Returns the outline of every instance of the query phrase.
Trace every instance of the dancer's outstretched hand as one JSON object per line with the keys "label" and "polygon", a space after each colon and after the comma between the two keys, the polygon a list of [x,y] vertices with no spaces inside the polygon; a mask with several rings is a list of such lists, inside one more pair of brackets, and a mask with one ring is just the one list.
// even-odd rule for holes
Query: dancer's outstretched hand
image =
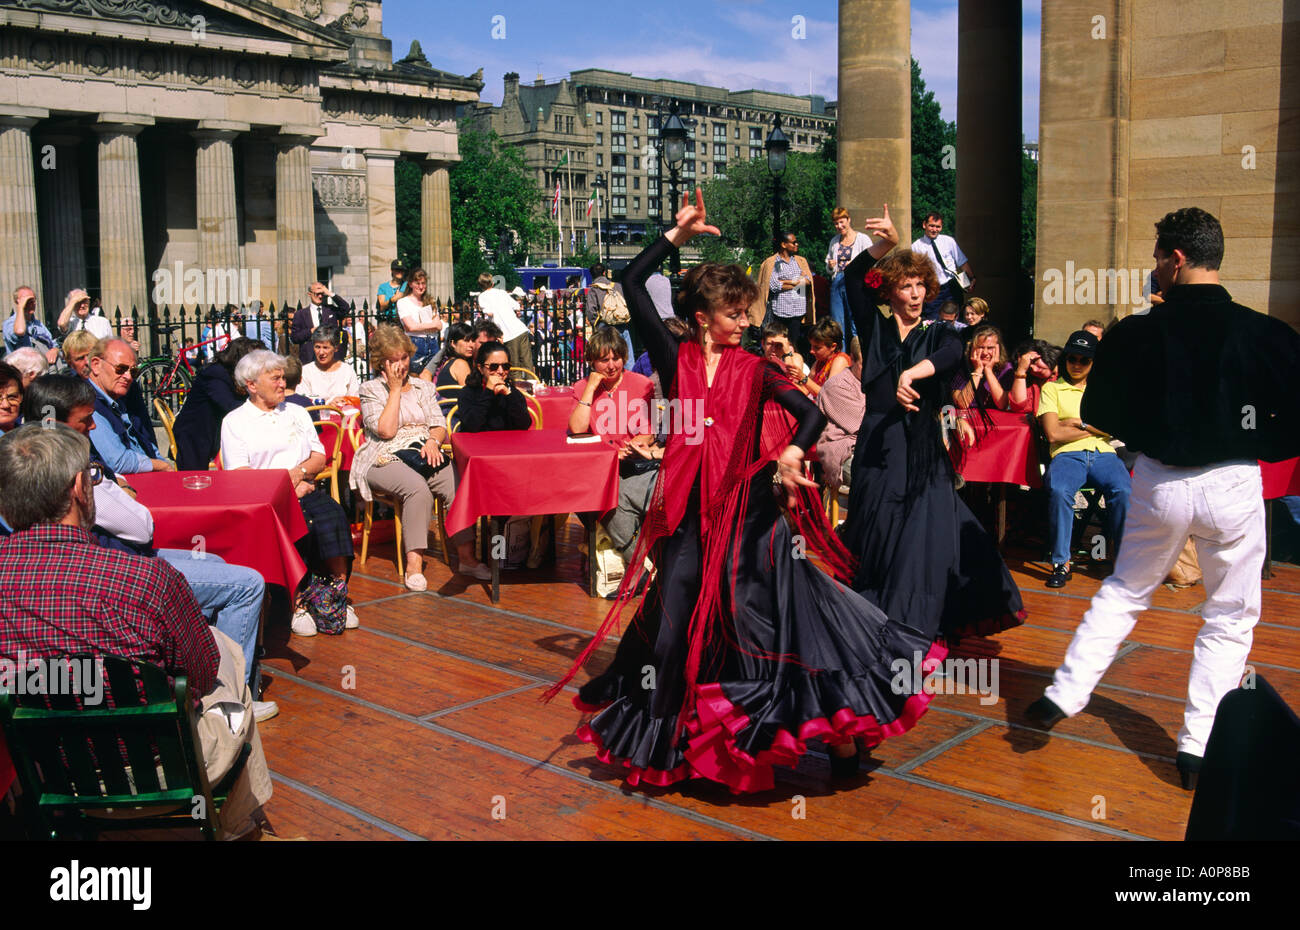
{"label": "dancer's outstretched hand", "polygon": [[689,191],[684,194],[682,208],[675,214],[676,226],[666,234],[670,242],[679,247],[695,236],[701,234],[721,235],[720,230],[706,222],[707,216],[701,188],[697,187],[695,191],[695,203],[692,205]]}
{"label": "dancer's outstretched hand", "polygon": [[864,230],[870,234],[879,237],[879,241],[873,243],[868,249],[874,258],[881,258],[900,243],[900,236],[889,214],[888,205],[884,203],[882,216],[869,219],[864,223]]}
{"label": "dancer's outstretched hand", "polygon": [[818,485],[803,474],[804,452],[798,447],[790,444],[782,453],[778,460],[778,475],[787,493],[787,506],[791,509],[795,509],[798,505],[798,486],[803,485],[817,490]]}

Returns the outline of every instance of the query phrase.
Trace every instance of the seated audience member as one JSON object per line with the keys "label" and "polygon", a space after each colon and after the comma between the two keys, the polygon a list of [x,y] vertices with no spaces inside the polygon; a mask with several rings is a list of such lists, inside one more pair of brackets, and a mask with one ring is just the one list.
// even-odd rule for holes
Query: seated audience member
{"label": "seated audience member", "polygon": [[9,364],[0,362],[0,433],[6,433],[18,427],[22,421],[21,413],[24,394],[23,377],[19,371]]}
{"label": "seated audience member", "polygon": [[22,374],[24,388],[36,378],[46,373],[50,367],[42,352],[30,347],[23,347],[13,351],[4,357],[4,362],[16,369]]}
{"label": "seated audience member", "polygon": [[216,355],[215,360],[200,370],[193,382],[173,425],[173,433],[177,449],[176,462],[178,470],[206,470],[219,453],[221,424],[226,415],[243,404],[245,400],[243,388],[235,383],[234,371],[239,361],[250,352],[262,348],[259,342],[243,337],[235,339]]}
{"label": "seated audience member", "polygon": [[494,279],[490,274],[484,273],[478,276],[479,293],[478,304],[483,313],[499,326],[502,332],[501,341],[506,345],[512,366],[530,371],[534,370],[531,342],[527,328],[519,319],[520,306],[517,301],[504,290],[494,286]]}
{"label": "seated audience member", "polygon": [[[220,812],[222,828],[231,838],[253,831],[261,819],[260,807],[271,797],[271,782],[257,733],[256,710],[244,678],[245,661],[239,646],[222,631],[210,629],[191,590],[181,575],[166,561],[100,547],[89,532],[95,521],[94,473],[86,437],[65,426],[33,423],[0,437],[0,513],[14,533],[0,543],[0,656],[49,658],[87,652],[122,656],[185,674],[191,693],[202,700],[197,725],[210,783],[216,784],[245,749],[248,753],[245,766]],[[243,714],[227,715],[218,705],[242,704]]]}
{"label": "seated audience member", "polygon": [[1052,573],[1046,584],[1053,588],[1063,587],[1071,576],[1070,553],[1075,496],[1086,484],[1100,491],[1105,501],[1106,535],[1110,548],[1107,554],[1113,559],[1122,535],[1130,491],[1130,475],[1109,444],[1107,434],[1083,422],[1079,415],[1098,341],[1089,333],[1078,331],[1070,336],[1062,350],[1063,368],[1060,379],[1043,385],[1037,414],[1050,445],[1051,459],[1044,478],[1049,497],[1049,530],[1052,541]]}
{"label": "seated audience member", "polygon": [[1012,378],[1008,394],[1007,410],[1036,416],[1042,385],[1057,379],[1057,366],[1060,350],[1043,340],[1032,340],[1019,345],[1013,354],[1014,361]]}
{"label": "seated audience member", "polygon": [[[207,551],[197,555],[190,549],[153,549],[153,519],[148,509],[136,501],[126,484],[119,486],[116,475],[106,471],[102,480],[94,485],[95,523],[92,532],[105,547],[163,558],[179,571],[190,586],[206,618],[240,645],[244,655],[246,679],[251,674],[257,646],[258,629],[265,585],[260,574],[253,569],[228,564],[218,555]],[[29,422],[43,422],[50,416],[90,439],[93,422],[94,391],[85,380],[69,374],[47,375],[33,382],[24,398],[24,409]],[[273,702],[255,702],[259,722],[279,712]]]}
{"label": "seated audience member", "polygon": [[859,340],[855,337],[850,344],[851,365],[831,376],[817,396],[817,406],[827,418],[828,422],[816,444],[822,484],[835,494],[841,485],[849,483],[844,478],[851,465],[858,431],[865,413],[866,400],[861,388],[862,360]]}
{"label": "seated audience member", "polygon": [[983,324],[988,317],[989,309],[987,302],[980,297],[971,297],[966,301],[963,313],[964,321],[968,327],[977,327]]}
{"label": "seated audience member", "polygon": [[[410,591],[427,591],[423,565],[435,495],[450,507],[455,493],[455,475],[441,447],[449,435],[433,384],[409,377],[409,362],[415,347],[405,332],[392,325],[379,325],[369,341],[370,365],[381,374],[360,387],[361,417],[366,439],[353,459],[350,483],[366,501],[372,500],[375,489],[401,501],[402,544],[405,552],[405,584]],[[474,529],[470,526],[450,539],[458,551],[460,572],[481,580],[491,579],[490,569],[478,561],[473,552]]]}
{"label": "seated audience member", "polygon": [[297,544],[314,577],[305,578],[299,606],[290,625],[296,635],[311,636],[318,631],[335,633],[360,626],[352,606],[346,606],[346,622],[341,628],[326,620],[319,622],[307,608],[313,604],[340,605],[346,602],[348,574],[353,551],[349,520],[342,507],[314,483],[315,476],[326,467],[326,455],[307,410],[285,402],[285,357],[261,348],[245,355],[236,366],[235,380],[245,388],[249,400],[223,418],[221,429],[221,456],[224,470],[257,469],[287,469],[310,532]]}
{"label": "seated audience member", "polygon": [[594,332],[585,347],[585,358],[592,371],[588,377],[573,386],[574,406],[569,417],[568,428],[571,434],[593,433],[617,446],[620,461],[619,505],[603,522],[606,530],[626,561],[631,558],[640,526],[650,503],[664,449],[655,445],[651,422],[654,387],[650,379],[625,369],[627,344],[615,327],[601,327]]}
{"label": "seated audience member", "polygon": [[98,339],[111,338],[113,334],[111,324],[100,314],[98,306],[92,306],[92,299],[83,289],[77,288],[69,292],[65,300],[65,305],[56,322],[57,326],[63,333],[68,334],[79,331],[86,331]]}
{"label": "seated audience member", "polygon": [[175,466],[158,455],[151,420],[127,409],[126,398],[137,376],[135,351],[123,339],[99,340],[91,352],[89,381],[96,393],[94,420],[99,431],[95,444],[102,462],[118,474],[131,474],[153,471],[173,471]]}
{"label": "seated audience member", "polygon": [[[463,322],[457,322],[448,327],[442,361],[437,370],[434,382],[439,391],[449,388],[458,388],[463,386],[472,368],[473,355],[477,346],[475,330],[471,324]],[[451,390],[445,396],[439,394],[441,408],[445,417],[458,402],[458,391]]]}
{"label": "seated audience member", "polygon": [[791,379],[796,385],[803,386],[807,384],[808,370],[801,355],[795,350],[790,341],[786,325],[778,321],[774,321],[767,324],[762,331],[762,341],[763,357],[776,363]]}
{"label": "seated audience member", "polygon": [[802,390],[811,397],[816,398],[830,378],[849,368],[852,363],[850,356],[842,350],[843,332],[838,322],[831,317],[824,317],[815,324],[809,332],[809,345],[814,361],[806,384],[802,385]]}
{"label": "seated audience member", "polygon": [[319,327],[312,334],[314,361],[303,366],[300,385],[302,394],[312,399],[312,403],[338,405],[346,397],[358,397],[360,382],[355,370],[340,359],[340,347],[338,331],[330,327]]}
{"label": "seated audience member", "polygon": [[476,432],[529,429],[532,424],[525,398],[509,377],[509,357],[502,342],[490,341],[477,346],[474,362],[474,370],[470,373],[462,390],[458,392],[459,404],[457,413],[461,432]]}
{"label": "seated audience member", "polygon": [[961,409],[978,406],[984,409],[1006,409],[1008,402],[1007,392],[1012,376],[1012,368],[1007,362],[1000,332],[995,326],[983,325],[973,329],[967,345],[966,366],[956,374],[952,384],[952,395],[954,404]]}
{"label": "seated audience member", "polygon": [[958,318],[961,312],[961,308],[957,302],[949,300],[940,305],[939,310],[939,321],[947,324],[954,330],[958,332],[967,328],[967,324]]}
{"label": "seated audience member", "polygon": [[299,393],[297,389],[301,382],[303,367],[301,363],[295,356],[285,356],[284,376],[285,388],[285,401],[305,408],[313,405],[313,399]]}
{"label": "seated audience member", "polygon": [[79,330],[67,336],[62,343],[62,354],[67,364],[74,373],[83,378],[90,378],[89,362],[91,353],[98,340],[89,330]]}
{"label": "seated audience member", "polygon": [[445,325],[434,303],[434,296],[429,292],[427,272],[421,267],[411,271],[408,286],[408,293],[397,301],[396,306],[398,317],[402,327],[407,332],[416,348],[411,370],[425,381],[432,381],[435,362],[433,361],[440,348],[440,335]]}
{"label": "seated audience member", "polygon": [[1081,331],[1088,332],[1092,334],[1099,342],[1103,337],[1105,329],[1103,322],[1093,319],[1084,323],[1080,328]]}
{"label": "seated audience member", "polygon": [[503,342],[503,336],[501,328],[493,321],[484,317],[480,317],[473,322],[476,346],[481,346],[488,342]]}

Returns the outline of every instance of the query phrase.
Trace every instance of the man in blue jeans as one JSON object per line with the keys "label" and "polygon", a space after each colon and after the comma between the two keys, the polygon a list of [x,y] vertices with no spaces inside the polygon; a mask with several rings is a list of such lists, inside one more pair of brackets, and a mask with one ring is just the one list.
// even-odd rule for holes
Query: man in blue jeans
{"label": "man in blue jeans", "polygon": [[[179,571],[189,585],[205,618],[241,646],[245,662],[245,681],[250,676],[257,649],[258,632],[265,585],[261,575],[253,569],[228,564],[220,557],[197,546],[194,550],[152,549],[153,516],[107,473],[94,487],[94,534],[105,546],[163,559]],[[48,416],[92,439],[94,393],[87,382],[73,375],[44,375],[30,384],[23,402],[27,422],[41,422]],[[273,702],[253,701],[254,713],[259,722],[277,715],[279,707]]]}
{"label": "man in blue jeans", "polygon": [[1070,560],[1075,496],[1082,487],[1091,486],[1100,491],[1104,499],[1106,514],[1105,526],[1112,559],[1122,536],[1131,485],[1129,473],[1108,442],[1110,436],[1080,420],[1080,412],[1083,398],[1098,343],[1095,336],[1085,331],[1077,331],[1070,336],[1061,353],[1061,378],[1043,385],[1036,415],[1051,446],[1051,459],[1045,478],[1049,499],[1052,573],[1046,584],[1053,589],[1063,587],[1072,575]]}

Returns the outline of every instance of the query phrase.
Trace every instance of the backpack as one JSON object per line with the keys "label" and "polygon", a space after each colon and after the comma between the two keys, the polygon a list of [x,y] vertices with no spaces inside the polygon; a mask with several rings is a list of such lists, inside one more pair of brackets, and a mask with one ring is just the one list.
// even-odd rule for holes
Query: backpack
{"label": "backpack", "polygon": [[600,321],[612,325],[620,326],[627,324],[630,320],[630,313],[623,295],[613,284],[603,284],[593,283],[593,286],[601,289],[605,295],[600,307],[599,317]]}
{"label": "backpack", "polygon": [[308,612],[315,622],[318,631],[327,634],[342,634],[347,618],[347,584],[345,580],[312,574],[308,587],[298,596],[299,606]]}

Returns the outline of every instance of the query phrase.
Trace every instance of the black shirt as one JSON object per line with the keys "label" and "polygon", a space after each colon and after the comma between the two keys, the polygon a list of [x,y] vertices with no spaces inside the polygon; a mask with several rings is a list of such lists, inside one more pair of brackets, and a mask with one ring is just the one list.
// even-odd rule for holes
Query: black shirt
{"label": "black shirt", "polygon": [[1300,335],[1284,322],[1235,304],[1220,284],[1176,285],[1148,314],[1125,319],[1101,340],[1082,403],[1081,419],[1123,440],[1131,448],[1172,467],[1201,467],[1236,460],[1278,461],[1300,455],[1300,424],[1295,395],[1300,366]]}

